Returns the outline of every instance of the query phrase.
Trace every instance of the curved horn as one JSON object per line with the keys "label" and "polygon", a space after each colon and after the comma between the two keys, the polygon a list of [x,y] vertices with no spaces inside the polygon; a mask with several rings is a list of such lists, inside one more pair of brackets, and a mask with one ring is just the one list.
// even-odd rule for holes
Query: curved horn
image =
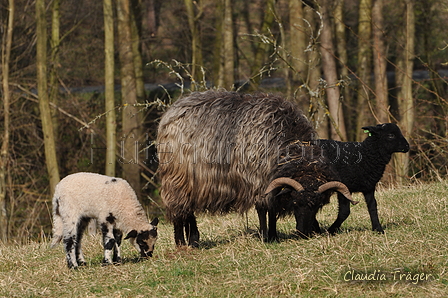
{"label": "curved horn", "polygon": [[333,189],[339,192],[343,195],[354,205],[358,204],[359,202],[360,201],[355,201],[353,200],[350,192],[346,185],[341,182],[335,181],[330,181],[332,182],[328,182],[320,186],[317,192],[320,193],[322,193],[327,190],[332,189]]}
{"label": "curved horn", "polygon": [[285,177],[282,177],[274,179],[271,183],[270,183],[265,191],[265,195],[269,193],[276,188],[277,188],[284,185],[288,185],[292,187],[297,191],[299,192],[303,190],[304,190],[303,186],[297,181],[293,179]]}

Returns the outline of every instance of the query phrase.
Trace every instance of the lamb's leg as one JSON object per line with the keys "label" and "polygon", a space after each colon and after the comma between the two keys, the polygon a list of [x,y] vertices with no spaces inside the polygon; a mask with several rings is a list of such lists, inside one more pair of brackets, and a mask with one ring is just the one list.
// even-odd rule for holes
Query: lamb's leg
{"label": "lamb's leg", "polygon": [[66,259],[68,267],[76,269],[78,265],[76,258],[76,243],[77,239],[76,230],[76,226],[75,226],[70,230],[64,229],[63,238],[64,247],[66,252]]}
{"label": "lamb's leg", "polygon": [[175,244],[178,246],[185,246],[186,244],[184,236],[184,227],[185,223],[181,218],[177,218],[173,220],[174,228],[174,234]]}
{"label": "lamb's leg", "polygon": [[185,232],[187,236],[188,241],[188,245],[192,247],[198,247],[199,245],[199,236],[200,238],[199,232],[197,226],[196,218],[195,218],[194,214],[190,214],[187,218],[187,219],[185,227]]}
{"label": "lamb's leg", "polygon": [[338,210],[338,214],[337,218],[333,224],[332,224],[328,230],[329,234],[335,234],[340,228],[343,222],[347,219],[350,214],[350,201],[345,198],[342,194],[338,193],[338,203],[339,205]]}
{"label": "lamb's leg", "polygon": [[370,192],[367,192],[363,193],[366,201],[368,210],[371,220],[372,226],[372,230],[380,233],[384,233],[384,231],[379,221],[378,213],[377,208],[377,202],[374,195],[374,191]]}
{"label": "lamb's leg", "polygon": [[81,243],[84,232],[88,225],[90,220],[90,218],[86,218],[84,217],[79,220],[79,222],[77,228],[77,238],[75,247],[76,247],[75,251],[77,263],[78,263],[78,266],[83,266],[87,265],[85,260],[82,252]]}
{"label": "lamb's leg", "polygon": [[120,230],[114,229],[113,230],[113,234],[115,239],[115,243],[113,255],[113,260],[114,264],[120,264],[122,261],[121,256],[120,247],[122,240],[123,234]]}
{"label": "lamb's leg", "polygon": [[265,208],[257,207],[256,209],[258,214],[259,222],[259,229],[261,236],[263,239],[267,239],[268,235],[267,226],[267,211]]}
{"label": "lamb's leg", "polygon": [[113,264],[112,255],[113,257],[113,249],[114,249],[116,245],[116,241],[114,237],[113,229],[113,225],[109,223],[106,222],[101,224],[101,229],[103,236],[104,252],[104,256],[103,265],[106,265]]}

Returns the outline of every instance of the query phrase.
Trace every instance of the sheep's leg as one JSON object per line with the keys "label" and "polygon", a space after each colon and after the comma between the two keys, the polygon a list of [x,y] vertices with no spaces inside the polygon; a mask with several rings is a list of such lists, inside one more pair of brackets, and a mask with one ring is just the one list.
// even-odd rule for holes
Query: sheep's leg
{"label": "sheep's leg", "polygon": [[115,244],[113,252],[113,262],[117,264],[120,264],[122,261],[121,256],[120,247],[122,240],[123,234],[120,230],[114,229],[113,228],[113,233],[115,240]]}
{"label": "sheep's leg", "polygon": [[337,218],[333,224],[332,224],[328,230],[329,234],[335,234],[340,228],[343,222],[347,219],[350,214],[350,201],[345,198],[342,194],[338,193],[338,203],[339,205],[338,210],[338,214]]}
{"label": "sheep's leg", "polygon": [[259,227],[260,235],[261,235],[263,239],[267,239],[268,235],[267,228],[267,211],[265,208],[257,207],[256,209],[258,214],[259,222]]}
{"label": "sheep's leg", "polygon": [[112,264],[113,262],[112,258],[113,254],[113,249],[114,249],[116,245],[116,241],[114,237],[113,229],[113,225],[109,223],[101,223],[101,228],[103,236],[104,252],[104,257],[103,264],[106,265]]}
{"label": "sheep's leg", "polygon": [[83,255],[81,245],[82,238],[91,218],[82,217],[79,221],[76,234],[77,234],[77,238],[75,248],[75,253],[78,266],[82,266],[86,265],[86,262]]}
{"label": "sheep's leg", "polygon": [[175,244],[178,246],[185,246],[186,244],[184,236],[184,228],[185,222],[181,218],[177,218],[173,220],[174,228],[174,232]]}
{"label": "sheep's leg", "polygon": [[321,232],[320,226],[318,221],[317,221],[316,217],[314,217],[312,229],[313,231],[313,233],[320,234]]}
{"label": "sheep's leg", "polygon": [[275,211],[270,209],[268,209],[268,223],[269,227],[268,232],[268,241],[278,241],[279,239],[277,233],[276,225],[277,219],[277,215]]}
{"label": "sheep's leg", "polygon": [[384,231],[379,221],[378,213],[377,208],[377,202],[374,195],[374,191],[370,192],[367,192],[363,193],[366,201],[368,210],[371,220],[372,226],[372,230],[380,233],[384,233]]}
{"label": "sheep's leg", "polygon": [[188,245],[192,247],[198,247],[199,245],[199,232],[197,226],[196,218],[195,218],[194,214],[190,214],[187,218],[185,228],[185,232],[187,236],[188,241]]}

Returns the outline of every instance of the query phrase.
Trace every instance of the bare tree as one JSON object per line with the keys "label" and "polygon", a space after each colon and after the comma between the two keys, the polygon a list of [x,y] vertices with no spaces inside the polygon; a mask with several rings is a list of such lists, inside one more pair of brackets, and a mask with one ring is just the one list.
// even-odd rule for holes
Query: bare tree
{"label": "bare tree", "polygon": [[[53,0],[51,8],[51,35],[50,44],[51,48],[50,57],[49,85],[50,90],[49,99],[53,104],[58,105],[58,99],[59,87],[57,70],[60,63],[59,58],[60,36],[60,0]],[[52,113],[53,129],[55,136],[56,140],[58,136],[58,122],[57,117],[58,113],[56,109],[52,109]]]}
{"label": "bare tree", "polygon": [[373,45],[374,43],[373,50],[374,78],[375,78],[376,116],[379,122],[382,123],[389,122],[388,95],[388,83],[386,71],[387,60],[386,59],[386,51],[384,39],[383,10],[384,4],[384,0],[374,0],[372,11],[372,19]]}
{"label": "bare tree", "polygon": [[223,31],[223,54],[222,56],[224,60],[222,66],[223,64],[223,82],[222,86],[229,89],[233,86],[235,77],[234,73],[235,61],[235,55],[234,50],[235,48],[234,43],[233,20],[233,0],[224,0],[224,8]]}
{"label": "bare tree", "polygon": [[365,123],[370,123],[370,114],[368,108],[368,103],[370,95],[371,60],[372,56],[371,45],[371,18],[372,0],[361,0],[359,8],[358,39],[357,73],[359,83],[357,92],[356,111],[356,126],[357,138],[358,140],[362,138],[362,132],[361,127],[365,126]]}
{"label": "bare tree", "polygon": [[117,0],[118,33],[119,39],[119,53],[121,69],[121,88],[122,100],[124,107],[122,114],[122,128],[123,134],[121,139],[122,153],[122,159],[123,175],[134,189],[138,196],[141,192],[140,175],[140,168],[138,164],[138,144],[140,135],[139,124],[139,115],[137,107],[137,100],[136,79],[132,46],[132,34],[131,25],[130,4],[130,0]]}
{"label": "bare tree", "polygon": [[104,0],[103,3],[104,27],[105,41],[105,99],[106,121],[106,148],[105,174],[109,176],[115,176],[116,162],[116,118],[114,98],[114,72],[115,68],[114,55],[114,29],[113,6],[112,0]]}
{"label": "bare tree", "polygon": [[[403,47],[398,60],[396,74],[397,86],[400,86],[398,94],[399,115],[400,119],[399,124],[404,136],[409,139],[411,137],[415,117],[414,110],[414,102],[412,92],[412,80],[414,55],[415,33],[415,29],[414,0],[404,0],[405,8],[405,23],[403,27],[403,32],[400,40]],[[409,172],[409,151],[408,153],[395,155],[395,167],[399,178],[399,182],[403,183]]]}
{"label": "bare tree", "polygon": [[0,151],[0,240],[4,242],[8,241],[8,220],[6,208],[7,187],[6,182],[6,178],[8,171],[9,152],[10,130],[10,100],[11,94],[9,88],[9,66],[11,53],[14,21],[15,5],[14,0],[9,0],[8,7],[9,12],[7,25],[6,26],[6,38],[2,40],[2,87],[4,114],[4,129],[2,141],[2,145]]}
{"label": "bare tree", "polygon": [[48,96],[47,77],[47,28],[45,4],[45,0],[36,0],[36,33],[37,37],[36,46],[36,56],[37,80],[40,116],[42,124],[42,128],[44,137],[44,143],[47,171],[49,176],[51,196],[53,193],[56,185],[60,179],[56,151],[55,141],[53,129],[53,125]]}
{"label": "bare tree", "polygon": [[337,70],[334,52],[334,44],[332,38],[332,28],[329,14],[330,0],[321,0],[320,5],[322,20],[322,28],[320,49],[322,57],[322,66],[327,85],[326,94],[327,92],[327,102],[332,124],[331,131],[331,138],[335,140],[347,140],[346,130],[344,120],[344,115],[340,99],[340,90],[338,84]]}
{"label": "bare tree", "polygon": [[191,35],[192,49],[192,65],[191,72],[192,80],[194,81],[191,87],[193,89],[195,89],[195,83],[201,83],[202,79],[201,67],[203,66],[202,49],[202,44],[200,32],[199,27],[199,20],[203,13],[201,5],[201,1],[184,0],[186,8],[188,20]]}

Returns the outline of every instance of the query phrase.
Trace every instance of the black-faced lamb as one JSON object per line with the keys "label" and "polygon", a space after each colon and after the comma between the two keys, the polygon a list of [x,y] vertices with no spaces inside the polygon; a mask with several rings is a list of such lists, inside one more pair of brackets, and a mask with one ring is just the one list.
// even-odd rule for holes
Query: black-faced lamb
{"label": "black-faced lamb", "polygon": [[81,173],[68,175],[57,184],[53,199],[53,237],[51,247],[53,247],[63,239],[67,263],[69,268],[75,268],[86,264],[81,247],[81,241],[86,227],[91,219],[96,219],[101,228],[104,247],[104,264],[121,263],[120,247],[123,235],[126,235],[124,239],[129,239],[133,246],[139,251],[142,258],[151,257],[157,237],[157,230],[158,218],[149,223],[144,211],[133,189],[124,179],[111,177],[93,173]]}
{"label": "black-faced lamb", "polygon": [[[190,246],[198,246],[199,236],[195,213],[208,212],[212,214],[220,214],[234,211],[242,213],[246,212],[258,202],[257,207],[266,209],[270,206],[265,203],[265,191],[270,182],[278,177],[280,156],[292,141],[312,138],[315,132],[307,119],[296,106],[280,97],[261,93],[251,95],[222,91],[195,92],[175,102],[162,117],[158,128],[157,147],[159,162],[158,172],[161,180],[160,194],[166,209],[166,216],[174,225],[174,237],[176,245],[185,245],[185,235]],[[267,235],[266,226],[266,215],[260,219],[260,228],[262,235]],[[307,226],[302,228],[304,233],[312,229]],[[294,209],[301,214],[307,211],[298,211],[301,205]],[[314,225],[314,221],[303,225]],[[316,185],[324,184],[316,180]]]}
{"label": "black-faced lamb", "polygon": [[[389,162],[394,152],[402,152],[404,153],[409,151],[409,144],[396,124],[390,123],[386,123],[373,126],[362,127],[369,136],[362,142],[342,142],[330,140],[318,140],[317,142],[323,150],[330,163],[339,176],[340,181],[348,187],[351,193],[356,192],[362,192],[365,198],[372,225],[372,230],[382,233],[385,233],[378,218],[377,203],[374,194],[376,186],[383,174],[386,166]],[[338,194],[339,209],[337,218],[327,231],[333,234],[339,230],[341,225],[350,214],[350,206],[344,198]]]}

